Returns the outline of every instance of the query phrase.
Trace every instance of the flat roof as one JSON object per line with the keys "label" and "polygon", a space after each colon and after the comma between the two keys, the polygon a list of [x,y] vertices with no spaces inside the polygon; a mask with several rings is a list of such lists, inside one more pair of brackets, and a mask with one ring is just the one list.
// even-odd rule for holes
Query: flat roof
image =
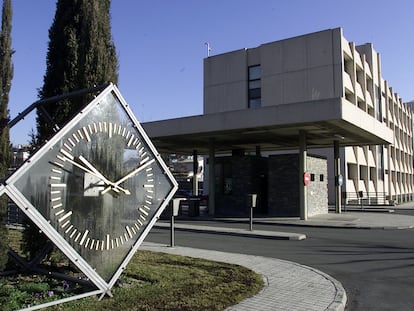
{"label": "flat roof", "polygon": [[319,100],[250,109],[223,112],[142,123],[145,130],[152,140],[159,152],[190,154],[195,150],[200,154],[208,154],[210,147],[214,145],[216,153],[226,153],[236,149],[244,149],[248,151],[254,151],[258,145],[262,151],[287,150],[298,149],[300,132],[305,130],[307,139],[307,148],[326,148],[333,147],[335,139],[342,146],[352,146],[389,144],[393,143],[393,133],[391,129],[346,100],[341,98]]}

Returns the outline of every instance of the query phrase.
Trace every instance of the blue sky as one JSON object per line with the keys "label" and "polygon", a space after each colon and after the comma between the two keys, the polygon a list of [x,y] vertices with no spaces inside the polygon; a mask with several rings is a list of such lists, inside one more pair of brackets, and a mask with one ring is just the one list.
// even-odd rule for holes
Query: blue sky
{"label": "blue sky", "polygon": [[[414,18],[414,0],[379,1],[375,0],[350,0],[346,1],[324,0],[213,0],[208,1],[190,0],[113,0],[111,8],[112,32],[120,63],[118,87],[140,121],[144,122],[200,114],[203,108],[203,60],[207,55],[206,41],[211,44],[213,55],[238,49],[255,47],[264,43],[331,28],[342,27],[346,38],[358,45],[370,42],[381,55],[383,76],[404,101],[414,100]],[[13,57],[14,71],[9,107],[11,119],[37,99],[37,89],[42,86],[48,41],[48,32],[54,17],[56,0],[39,0],[35,1],[13,0],[13,16],[12,47],[16,52]],[[28,142],[31,128],[35,129],[34,112],[12,129],[11,140],[13,144],[23,144]]]}

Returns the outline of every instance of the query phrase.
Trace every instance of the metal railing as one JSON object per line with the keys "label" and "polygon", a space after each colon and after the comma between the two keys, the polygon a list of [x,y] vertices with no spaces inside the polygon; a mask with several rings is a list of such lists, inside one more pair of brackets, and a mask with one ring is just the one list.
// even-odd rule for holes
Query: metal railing
{"label": "metal railing", "polygon": [[392,205],[393,203],[385,192],[368,192],[360,191],[358,192],[343,192],[342,195],[345,204],[348,205],[355,206],[353,205],[365,206],[388,205]]}

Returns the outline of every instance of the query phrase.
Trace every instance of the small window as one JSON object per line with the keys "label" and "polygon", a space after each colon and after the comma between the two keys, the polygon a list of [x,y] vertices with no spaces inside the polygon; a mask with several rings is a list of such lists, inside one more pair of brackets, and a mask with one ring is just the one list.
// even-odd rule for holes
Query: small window
{"label": "small window", "polygon": [[248,69],[248,108],[257,108],[261,107],[261,66],[259,65],[253,65],[255,66],[250,66]]}
{"label": "small window", "polygon": [[311,181],[315,181],[315,174],[311,174]]}
{"label": "small window", "polygon": [[319,178],[320,182],[323,182],[324,180],[324,175],[322,174],[320,174]]}

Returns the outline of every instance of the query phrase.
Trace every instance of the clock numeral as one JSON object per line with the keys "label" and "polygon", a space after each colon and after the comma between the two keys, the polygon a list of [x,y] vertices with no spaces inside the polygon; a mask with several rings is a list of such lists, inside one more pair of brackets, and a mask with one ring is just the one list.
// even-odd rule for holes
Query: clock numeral
{"label": "clock numeral", "polygon": [[70,235],[70,238],[74,238],[73,237],[76,233],[78,230],[77,231],[76,227]]}
{"label": "clock numeral", "polygon": [[135,137],[133,134],[132,134],[127,144],[128,147],[130,147]]}
{"label": "clock numeral", "polygon": [[60,149],[60,152],[67,158],[71,160],[74,160],[74,156],[65,150],[64,149]]}
{"label": "clock numeral", "polygon": [[106,239],[106,249],[109,250],[110,248],[110,236],[111,235],[107,234]]}
{"label": "clock numeral", "polygon": [[60,183],[58,184],[51,184],[49,185],[53,188],[65,188],[66,186],[66,184]]}
{"label": "clock numeral", "polygon": [[58,203],[58,204],[52,206],[53,209],[56,209],[61,207],[64,205],[62,203]]}
{"label": "clock numeral", "polygon": [[143,209],[144,208],[139,208],[139,211],[147,216],[148,216],[148,212]]}
{"label": "clock numeral", "polygon": [[77,242],[81,235],[81,231],[80,233],[79,231],[74,241]]}
{"label": "clock numeral", "polygon": [[131,229],[134,235],[137,234],[137,233],[134,227],[131,227]]}
{"label": "clock numeral", "polygon": [[59,219],[58,220],[59,224],[60,223],[67,218],[71,216],[73,212],[71,211],[68,212],[63,216]]}
{"label": "clock numeral", "polygon": [[113,132],[112,124],[113,123],[109,122],[109,126],[108,133],[109,138],[113,137],[112,136],[112,132],[113,134],[112,130]]}
{"label": "clock numeral", "polygon": [[88,229],[87,231],[86,229],[79,244],[82,245],[83,245],[84,242],[86,238],[89,233]]}
{"label": "clock numeral", "polygon": [[[67,139],[72,146],[75,147],[76,145],[76,143],[70,138],[72,137],[68,137]],[[63,145],[67,146],[67,147],[70,151],[71,149],[66,143]]]}
{"label": "clock numeral", "polygon": [[91,139],[89,135],[88,131],[89,130],[85,127],[82,128],[86,141],[89,142],[91,141]]}
{"label": "clock numeral", "polygon": [[[65,210],[61,210],[59,211],[54,215],[58,216],[65,212]],[[62,227],[63,227],[63,226],[62,225]]]}
{"label": "clock numeral", "polygon": [[77,137],[76,133],[72,133],[72,137],[74,138],[77,143],[81,142],[79,141],[81,140]]}
{"label": "clock numeral", "polygon": [[[65,141],[64,146],[65,147],[70,151],[72,151],[72,149]],[[73,143],[72,146],[75,146]]]}
{"label": "clock numeral", "polygon": [[131,231],[129,227],[130,226],[126,226],[126,229],[130,238],[134,237],[133,236]]}
{"label": "clock numeral", "polygon": [[54,168],[51,170],[52,172],[58,174],[62,174],[62,171]]}
{"label": "clock numeral", "polygon": [[67,234],[71,231],[74,226],[72,225],[71,224],[65,232]]}
{"label": "clock numeral", "polygon": [[79,134],[80,139],[84,139],[84,137],[81,130],[77,130],[78,136]]}

